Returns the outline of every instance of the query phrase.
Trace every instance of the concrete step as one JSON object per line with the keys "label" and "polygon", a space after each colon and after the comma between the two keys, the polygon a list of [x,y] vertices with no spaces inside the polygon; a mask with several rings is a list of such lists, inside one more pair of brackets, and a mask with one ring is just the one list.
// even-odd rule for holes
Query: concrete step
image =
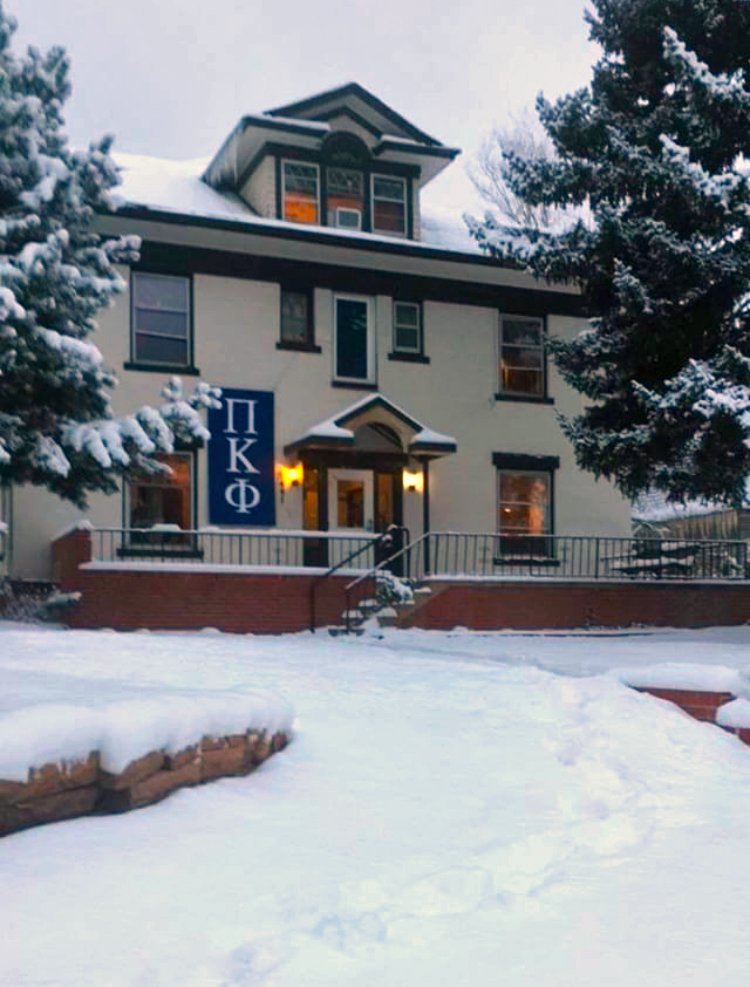
{"label": "concrete step", "polygon": [[329,635],[333,637],[350,635],[357,636],[362,636],[364,633],[364,629],[360,626],[352,626],[347,630],[346,625],[332,625],[327,628]]}

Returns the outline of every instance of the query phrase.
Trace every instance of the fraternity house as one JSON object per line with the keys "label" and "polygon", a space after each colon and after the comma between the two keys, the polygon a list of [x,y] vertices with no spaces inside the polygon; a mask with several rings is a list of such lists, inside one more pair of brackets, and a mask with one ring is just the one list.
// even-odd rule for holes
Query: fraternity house
{"label": "fraternity house", "polygon": [[[210,443],[165,457],[172,475],[135,478],[117,497],[93,496],[85,527],[77,510],[39,489],[16,489],[3,507],[11,532],[4,538],[4,564],[15,579],[54,579],[83,597],[65,618],[77,626],[222,627],[229,630],[285,630],[338,621],[342,607],[359,604],[345,588],[381,563],[396,573],[433,581],[433,607],[425,594],[410,622],[423,625],[526,626],[585,622],[591,615],[591,594],[577,603],[565,577],[592,577],[590,556],[596,541],[597,575],[623,576],[623,549],[600,552],[601,537],[629,536],[630,508],[613,487],[579,470],[556,417],[578,411],[581,398],[564,385],[544,353],[547,334],[569,337],[584,327],[576,289],[547,284],[480,254],[457,218],[420,210],[420,191],[460,153],[431,137],[355,82],[307,99],[240,120],[210,161],[181,163],[122,155],[124,206],[98,221],[102,234],[135,233],[143,239],[140,263],[128,271],[129,295],[101,317],[97,344],[120,378],[115,410],[122,413],[154,402],[168,377],[201,378],[224,389],[222,407],[209,413]],[[527,590],[534,579],[559,595],[531,605]],[[478,580],[487,598],[466,596]],[[641,599],[635,619],[647,619]],[[449,576],[455,593],[444,596]]]}

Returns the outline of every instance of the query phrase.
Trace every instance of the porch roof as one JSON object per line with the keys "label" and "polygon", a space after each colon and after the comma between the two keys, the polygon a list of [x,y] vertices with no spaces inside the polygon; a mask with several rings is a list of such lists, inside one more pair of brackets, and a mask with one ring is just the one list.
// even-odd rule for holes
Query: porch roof
{"label": "porch roof", "polygon": [[336,414],[312,426],[301,436],[284,447],[285,454],[289,456],[305,449],[340,449],[353,448],[355,444],[355,433],[358,428],[371,424],[384,424],[389,426],[398,434],[407,453],[422,458],[436,458],[456,452],[457,444],[455,438],[429,428],[379,392],[365,397],[341,410]]}

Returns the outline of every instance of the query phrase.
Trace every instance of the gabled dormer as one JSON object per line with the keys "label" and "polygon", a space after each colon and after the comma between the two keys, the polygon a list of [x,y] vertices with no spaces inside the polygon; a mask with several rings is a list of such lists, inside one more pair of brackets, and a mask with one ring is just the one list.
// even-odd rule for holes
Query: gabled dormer
{"label": "gabled dormer", "polygon": [[202,176],[215,189],[233,192],[260,216],[308,225],[332,227],[348,232],[360,232],[419,240],[419,190],[461,152],[444,145],[408,121],[355,82],[260,114],[242,117]]}

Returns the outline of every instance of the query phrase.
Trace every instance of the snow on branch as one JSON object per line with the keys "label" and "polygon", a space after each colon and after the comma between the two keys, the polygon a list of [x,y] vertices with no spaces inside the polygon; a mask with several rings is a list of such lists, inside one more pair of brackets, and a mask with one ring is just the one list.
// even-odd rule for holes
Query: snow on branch
{"label": "snow on branch", "polygon": [[666,58],[676,70],[678,74],[695,86],[699,87],[708,95],[719,102],[740,103],[750,110],[750,96],[745,85],[745,73],[741,68],[730,74],[725,73],[713,74],[707,64],[700,60],[696,54],[681,41],[676,31],[667,26],[664,30],[664,52]]}

